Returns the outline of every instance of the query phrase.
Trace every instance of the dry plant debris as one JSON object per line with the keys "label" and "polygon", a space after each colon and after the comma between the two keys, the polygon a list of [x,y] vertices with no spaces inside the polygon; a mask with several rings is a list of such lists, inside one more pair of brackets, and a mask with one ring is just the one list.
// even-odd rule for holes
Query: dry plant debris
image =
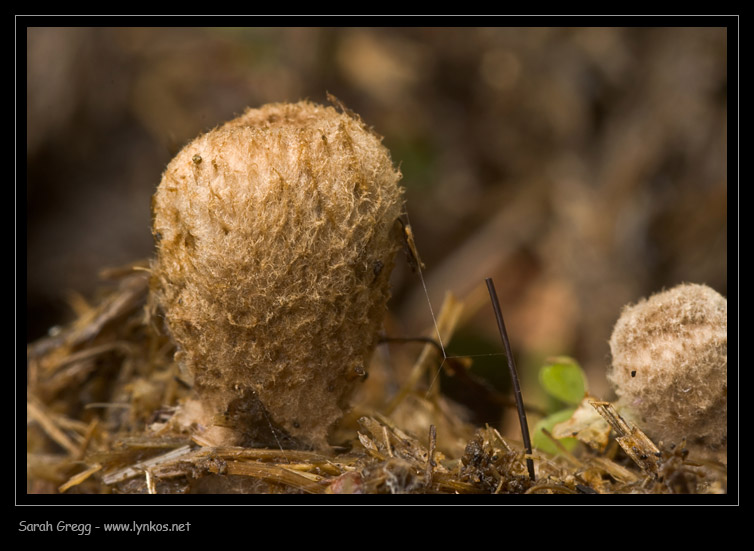
{"label": "dry plant debris", "polygon": [[[145,310],[148,275],[140,265],[119,275],[118,285],[96,305],[79,308],[78,320],[28,347],[27,492],[32,493],[425,493],[487,494],[492,493],[725,493],[728,471],[721,463],[693,457],[683,445],[661,450],[661,456],[646,454],[651,462],[642,468],[642,449],[654,450],[652,443],[619,417],[609,405],[597,404],[612,420],[618,437],[601,450],[585,446],[577,452],[551,456],[535,450],[530,457],[519,443],[502,437],[494,427],[472,427],[439,391],[427,394],[425,383],[432,375],[426,352],[421,353],[416,363],[426,376],[416,378],[415,388],[401,390],[402,400],[387,414],[391,396],[382,395],[371,400],[384,405],[365,413],[359,404],[343,422],[339,433],[341,445],[326,453],[295,449],[205,445],[200,439],[177,431],[170,421],[180,403],[190,395],[173,358],[174,346],[150,326]],[[463,303],[450,297],[437,317],[445,328]],[[528,478],[526,458],[534,459],[536,482]],[[639,449],[638,462],[623,453],[628,437],[628,450]],[[421,418],[424,429],[408,422]]]}

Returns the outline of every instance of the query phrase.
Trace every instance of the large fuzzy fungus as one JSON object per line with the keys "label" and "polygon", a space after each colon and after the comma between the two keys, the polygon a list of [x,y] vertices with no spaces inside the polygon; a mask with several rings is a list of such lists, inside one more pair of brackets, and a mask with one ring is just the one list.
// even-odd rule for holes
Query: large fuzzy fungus
{"label": "large fuzzy fungus", "polygon": [[357,116],[307,102],[274,104],[247,110],[243,115],[193,140],[169,163],[153,200],[153,232],[158,249],[153,267],[152,302],[162,311],[177,348],[176,360],[193,379],[197,400],[186,407],[204,439],[216,444],[308,446],[327,449],[328,430],[342,417],[355,383],[364,377],[384,316],[389,295],[389,278],[400,243],[397,220],[403,209],[400,176],[382,142]]}
{"label": "large fuzzy fungus", "polygon": [[727,300],[711,288],[696,284],[683,284],[624,308],[611,336],[612,369],[609,376],[621,403],[635,413],[640,426],[650,436],[669,445],[678,444],[685,439],[690,446],[719,452],[725,450],[727,435]]}

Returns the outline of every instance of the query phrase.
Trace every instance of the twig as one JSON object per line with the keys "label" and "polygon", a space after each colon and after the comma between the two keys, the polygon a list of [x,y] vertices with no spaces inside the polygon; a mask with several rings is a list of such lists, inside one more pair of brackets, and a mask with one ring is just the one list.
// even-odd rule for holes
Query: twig
{"label": "twig", "polygon": [[[486,277],[486,281],[498,327],[505,347],[509,370],[512,380],[514,390],[514,394],[525,448],[529,456],[533,453],[530,439],[527,420],[521,391],[514,358],[512,353],[499,302],[492,279]],[[531,480],[535,481],[535,475],[533,462],[531,458],[526,458],[529,475]]]}
{"label": "twig", "polygon": [[611,403],[602,401],[591,400],[589,402],[606,421],[616,433],[616,440],[630,458],[644,471],[657,478],[662,455],[656,446],[639,428],[625,420],[615,409]]}
{"label": "twig", "polygon": [[80,484],[88,478],[93,474],[102,469],[102,464],[96,463],[83,471],[73,476],[66,482],[60,486],[59,485],[58,492],[63,493],[73,486]]}
{"label": "twig", "polygon": [[431,424],[429,428],[429,441],[427,458],[426,477],[426,484],[428,488],[431,487],[432,481],[433,470],[435,465],[434,459],[434,455],[436,446],[436,430],[435,425]]}
{"label": "twig", "polygon": [[32,396],[27,396],[27,415],[30,420],[35,420],[41,427],[44,432],[54,441],[68,452],[72,457],[77,457],[80,449],[63,430],[61,430],[51,418],[43,405]]}
{"label": "twig", "polygon": [[184,445],[169,452],[134,464],[103,476],[103,482],[107,485],[118,483],[138,475],[149,469],[186,458],[192,452],[191,445]]}

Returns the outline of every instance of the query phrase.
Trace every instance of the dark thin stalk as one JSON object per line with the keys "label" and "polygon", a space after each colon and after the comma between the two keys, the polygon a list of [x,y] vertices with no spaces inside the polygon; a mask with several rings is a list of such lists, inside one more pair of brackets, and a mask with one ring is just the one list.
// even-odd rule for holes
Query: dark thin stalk
{"label": "dark thin stalk", "polygon": [[[525,410],[514,358],[512,353],[499,302],[492,279],[486,277],[486,281],[497,323],[505,348],[508,365],[512,381],[524,445],[528,454],[532,455],[532,449]],[[534,466],[532,458],[527,458],[527,467],[531,480],[535,480]]]}

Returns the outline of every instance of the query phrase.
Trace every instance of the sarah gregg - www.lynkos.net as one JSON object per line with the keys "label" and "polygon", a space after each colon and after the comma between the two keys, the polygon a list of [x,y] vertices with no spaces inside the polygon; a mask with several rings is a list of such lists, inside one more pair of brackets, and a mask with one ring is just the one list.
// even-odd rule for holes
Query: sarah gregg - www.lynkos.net
{"label": "sarah gregg - www.lynkos.net", "polygon": [[63,533],[82,535],[90,535],[93,531],[104,532],[125,532],[138,534],[145,533],[186,532],[190,531],[190,522],[178,523],[159,523],[151,522],[141,523],[134,521],[126,523],[74,523],[63,521],[55,523],[49,521],[41,522],[29,522],[21,520],[18,527],[18,532]]}

